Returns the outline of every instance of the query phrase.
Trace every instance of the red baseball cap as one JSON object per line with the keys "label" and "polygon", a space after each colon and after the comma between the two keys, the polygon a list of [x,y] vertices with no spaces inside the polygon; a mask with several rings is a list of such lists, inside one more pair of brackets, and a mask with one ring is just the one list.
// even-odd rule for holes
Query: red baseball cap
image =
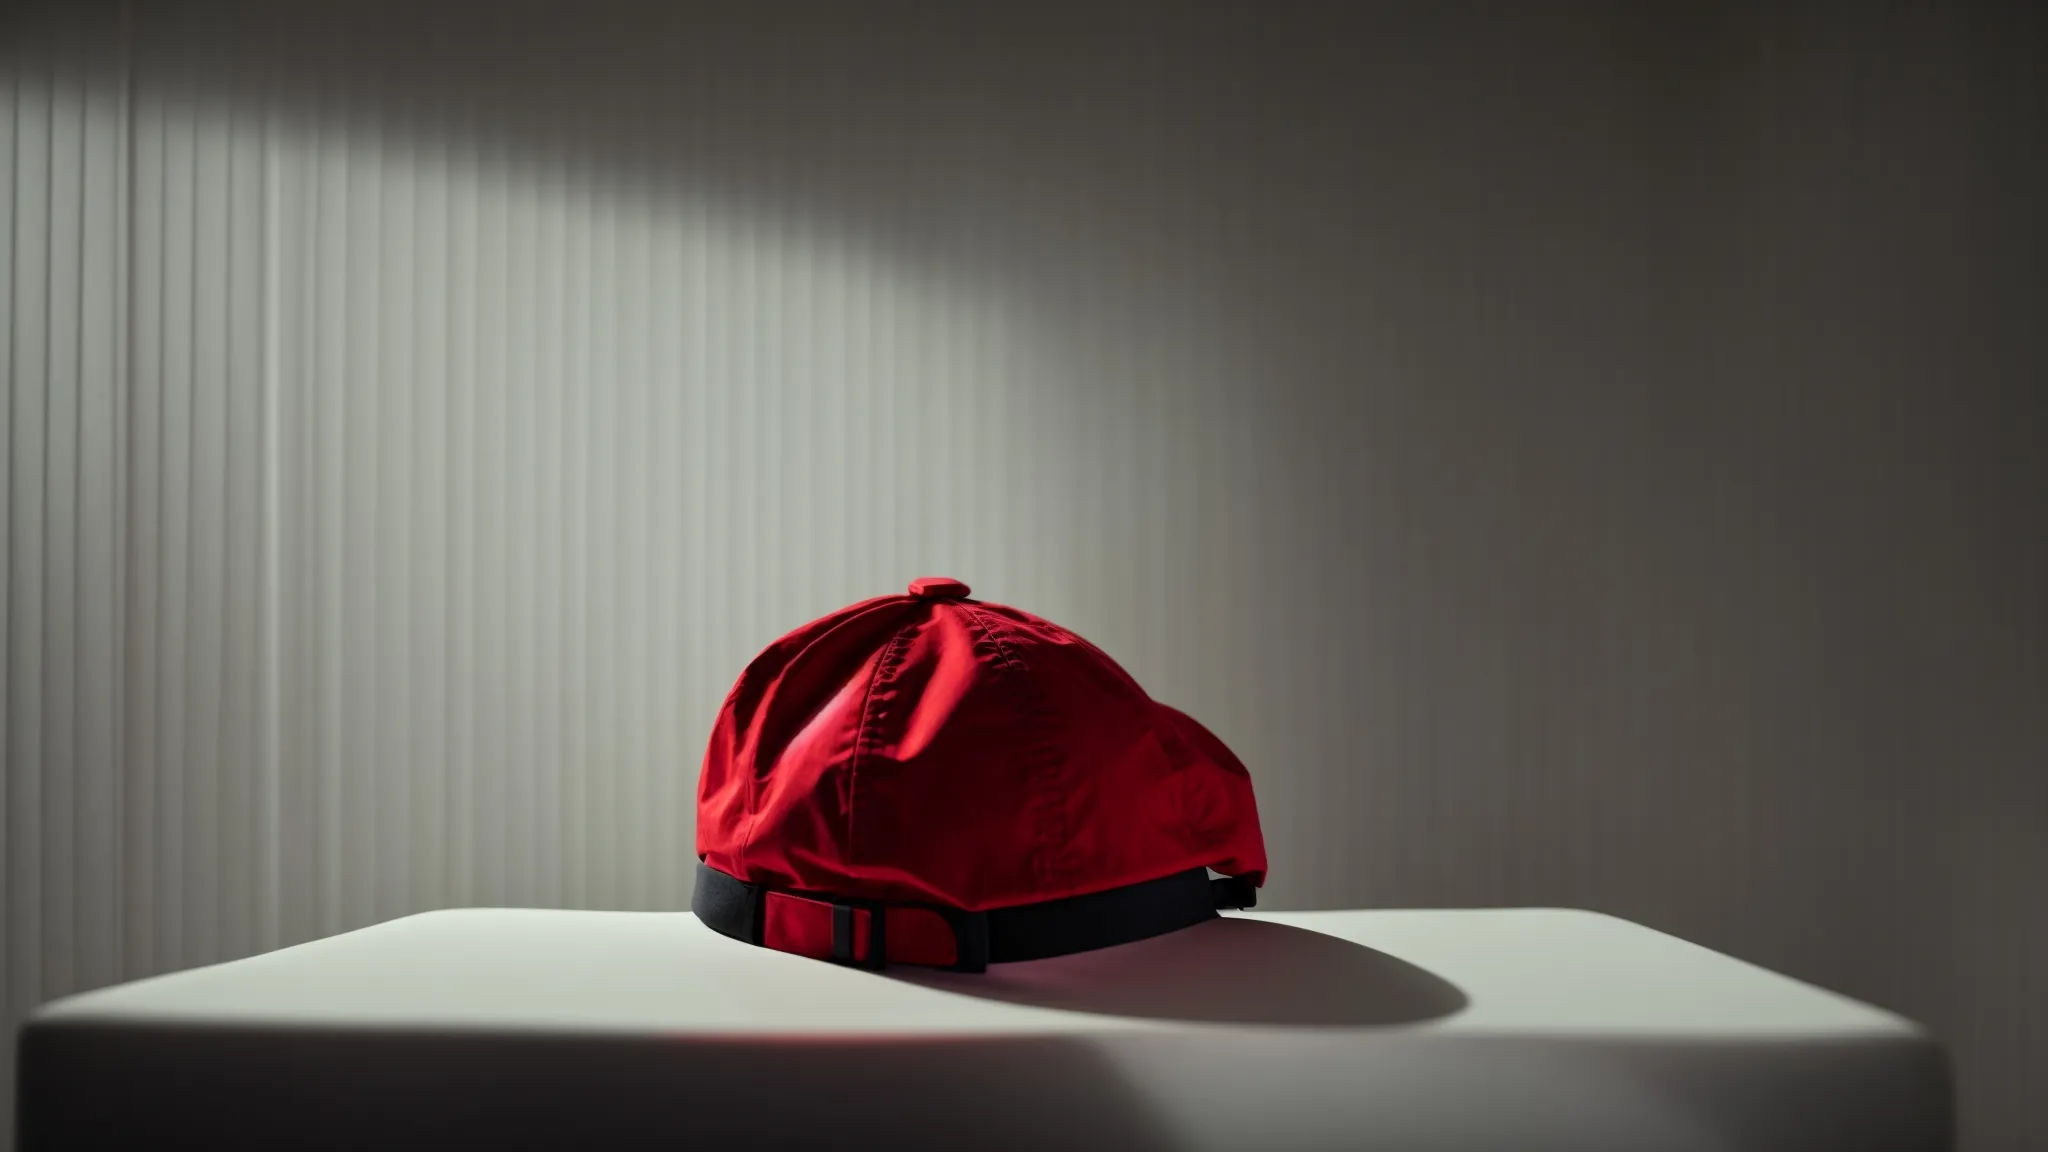
{"label": "red baseball cap", "polygon": [[904,595],[867,599],[776,640],[747,667],[720,708],[700,777],[694,910],[709,927],[754,945],[867,967],[906,963],[980,972],[987,963],[1039,958],[1129,942],[1212,919],[1219,908],[1252,906],[1267,865],[1249,774],[1224,744],[1191,718],[1150,698],[1109,656],[1073,632],[1021,610],[973,599],[957,579],[923,578]]}

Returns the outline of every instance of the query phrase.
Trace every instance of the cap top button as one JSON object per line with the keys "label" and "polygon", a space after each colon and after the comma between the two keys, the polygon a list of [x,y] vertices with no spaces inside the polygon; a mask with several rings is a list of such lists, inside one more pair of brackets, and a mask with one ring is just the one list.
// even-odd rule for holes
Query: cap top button
{"label": "cap top button", "polygon": [[968,585],[960,581],[943,577],[924,577],[915,580],[910,584],[908,590],[910,595],[926,599],[958,599],[967,597],[971,591]]}

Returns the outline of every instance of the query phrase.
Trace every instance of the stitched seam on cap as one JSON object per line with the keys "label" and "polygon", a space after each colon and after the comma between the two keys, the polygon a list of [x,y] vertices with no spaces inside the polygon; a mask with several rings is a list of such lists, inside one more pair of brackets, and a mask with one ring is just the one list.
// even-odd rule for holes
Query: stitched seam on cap
{"label": "stitched seam on cap", "polygon": [[895,632],[877,660],[863,699],[859,723],[848,760],[848,796],[847,801],[846,866],[851,867],[856,861],[854,816],[857,809],[857,797],[861,763],[869,748],[873,720],[872,713],[876,689],[886,675],[892,672],[897,659],[897,651],[916,623],[913,618]]}
{"label": "stitched seam on cap", "polygon": [[1063,846],[1072,844],[1072,830],[1056,797],[1068,787],[1070,763],[1055,728],[1058,718],[1028,674],[1028,669],[1010,652],[998,633],[982,613],[963,604],[961,610],[988,642],[1005,674],[1019,674],[1016,683],[1028,716],[1042,725],[1041,736],[1029,749],[1027,764],[1040,788],[1033,800],[1037,846],[1035,870],[1042,880],[1063,880],[1073,869]]}
{"label": "stitched seam on cap", "polygon": [[963,603],[958,603],[958,608],[969,620],[993,649],[998,661],[1006,673],[1013,673],[1021,670],[1021,665],[1011,654],[985,618],[983,614]]}

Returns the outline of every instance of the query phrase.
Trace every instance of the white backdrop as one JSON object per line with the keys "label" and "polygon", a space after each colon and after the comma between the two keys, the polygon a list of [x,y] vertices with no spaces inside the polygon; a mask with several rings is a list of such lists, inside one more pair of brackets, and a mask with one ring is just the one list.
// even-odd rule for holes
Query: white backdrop
{"label": "white backdrop", "polygon": [[939,573],[1078,628],[1228,740],[1252,767],[1274,861],[1270,905],[1566,904],[1624,915],[1927,1020],[1956,1043],[1967,1145],[2005,1149],[2047,1140],[2048,912],[2029,887],[2048,871],[2048,597],[2041,234],[2040,15],[2025,8],[1028,4],[963,11],[879,1],[865,5],[69,4],[65,18],[0,13],[0,346],[4,399],[4,982],[9,1019],[47,997],[455,904],[683,907],[700,741],[731,678],[773,636],[841,604]]}
{"label": "white backdrop", "polygon": [[[115,40],[92,53],[15,60],[5,90],[12,373],[11,762],[46,765],[12,794],[10,982],[19,1003],[124,976],[221,959],[452,902],[672,908],[687,903],[696,759],[718,701],[747,658],[788,627],[926,573],[952,573],[1052,615],[1086,604],[1146,616],[1146,584],[1223,603],[1199,550],[1243,536],[1252,421],[1150,411],[1169,386],[1183,400],[1214,384],[1219,365],[1195,354],[1045,341],[1051,318],[1006,300],[998,275],[960,276],[823,222],[784,218],[597,157],[535,153],[483,126],[465,138],[381,98],[338,49],[339,80],[283,98],[258,45],[231,35],[203,60],[126,58]],[[1198,520],[1200,539],[1145,548]],[[1166,629],[1132,659],[1162,663]]]}

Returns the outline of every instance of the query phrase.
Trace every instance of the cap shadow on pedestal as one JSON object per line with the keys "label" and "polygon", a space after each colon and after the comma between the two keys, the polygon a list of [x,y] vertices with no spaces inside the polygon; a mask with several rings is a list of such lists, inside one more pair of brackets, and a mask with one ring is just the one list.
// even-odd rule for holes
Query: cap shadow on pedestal
{"label": "cap shadow on pedestal", "polygon": [[884,976],[952,993],[1033,1006],[1128,1017],[1293,1027],[1351,1027],[1413,1025],[1452,1015],[1465,1007],[1468,998],[1455,985],[1416,965],[1352,941],[1285,924],[1238,917],[1224,918],[1126,945],[1028,962],[991,965],[983,974],[891,967]]}

